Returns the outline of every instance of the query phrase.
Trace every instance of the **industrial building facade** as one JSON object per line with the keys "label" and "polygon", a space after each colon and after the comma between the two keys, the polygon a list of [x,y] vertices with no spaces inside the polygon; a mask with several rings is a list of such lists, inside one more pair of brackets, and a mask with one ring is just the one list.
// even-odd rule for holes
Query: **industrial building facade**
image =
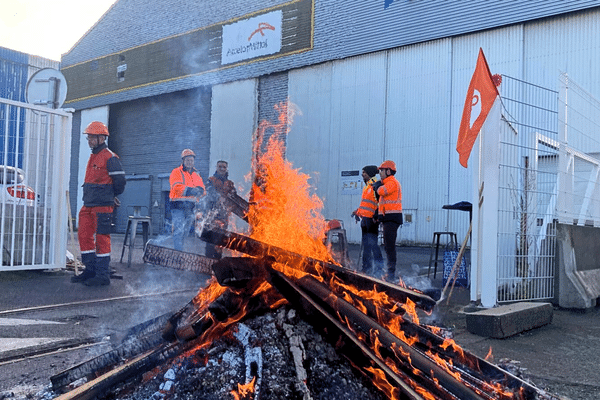
{"label": "industrial building facade", "polygon": [[128,205],[145,206],[152,218],[154,232],[164,232],[167,212],[168,173],[180,163],[179,153],[189,147],[198,154],[196,166],[205,180],[213,172],[217,160],[224,159],[230,162],[230,175],[244,195],[248,191],[253,134],[261,120],[276,121],[278,104],[289,99],[297,112],[287,140],[286,156],[298,168],[311,176],[318,196],[324,200],[324,218],[343,220],[350,240],[360,241],[360,229],[349,217],[360,200],[360,168],[388,159],[395,160],[403,190],[404,225],[399,232],[399,243],[428,244],[434,231],[466,232],[470,219],[463,213],[441,209],[443,205],[473,199],[471,171],[459,165],[455,146],[466,93],[480,47],[485,52],[491,71],[557,91],[560,73],[566,72],[593,95],[600,97],[600,79],[594,70],[600,61],[600,1],[462,1],[350,0],[238,1],[226,4],[178,0],[171,3],[119,0],[61,60],[61,70],[69,82],[69,93],[64,107],[74,107],[71,182],[71,202],[74,214],[81,204],[80,188],[88,150],[80,132],[93,118],[107,122],[111,133],[109,145],[121,158],[129,180],[116,226],[123,231]]}

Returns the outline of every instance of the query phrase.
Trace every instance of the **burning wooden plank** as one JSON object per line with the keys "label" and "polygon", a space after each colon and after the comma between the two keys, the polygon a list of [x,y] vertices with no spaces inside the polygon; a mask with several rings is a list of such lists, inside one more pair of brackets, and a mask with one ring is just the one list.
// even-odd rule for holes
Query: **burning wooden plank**
{"label": "burning wooden plank", "polygon": [[369,290],[376,290],[382,292],[402,303],[406,303],[408,298],[420,308],[430,312],[436,304],[432,298],[424,294],[358,273],[338,265],[309,257],[270,245],[249,237],[217,228],[210,228],[202,231],[200,238],[205,241],[261,259],[271,258],[281,264],[310,273],[317,276],[323,275],[327,278],[335,277],[360,289]]}

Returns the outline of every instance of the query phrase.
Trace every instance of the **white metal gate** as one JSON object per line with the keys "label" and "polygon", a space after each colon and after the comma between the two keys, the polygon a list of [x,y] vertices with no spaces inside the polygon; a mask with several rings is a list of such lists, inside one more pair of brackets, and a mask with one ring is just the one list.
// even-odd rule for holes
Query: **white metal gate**
{"label": "white metal gate", "polygon": [[558,92],[503,75],[501,88],[503,107],[500,134],[500,155],[498,214],[498,255],[497,274],[498,302],[525,300],[550,299],[554,297],[556,230],[555,208],[557,195],[558,157]]}
{"label": "white metal gate", "polygon": [[526,300],[552,299],[554,295],[556,228],[557,223],[600,227],[600,132],[600,102],[568,78],[565,73],[560,78],[560,91],[555,91],[503,75],[501,88],[503,107],[500,131],[500,147],[498,219],[497,274],[498,302]]}
{"label": "white metal gate", "polygon": [[61,268],[65,266],[67,234],[67,194],[70,171],[71,135],[72,115],[64,110],[56,110],[0,98],[0,248],[2,252],[2,263],[0,271]]}

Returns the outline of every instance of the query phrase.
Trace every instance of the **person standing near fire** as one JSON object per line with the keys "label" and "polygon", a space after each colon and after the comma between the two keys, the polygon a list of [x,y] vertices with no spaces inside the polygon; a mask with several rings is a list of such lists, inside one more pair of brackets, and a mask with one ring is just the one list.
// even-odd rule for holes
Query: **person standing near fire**
{"label": "person standing near fire", "polygon": [[195,219],[194,210],[196,206],[205,193],[205,187],[202,179],[194,167],[196,154],[190,149],[184,149],[181,154],[181,165],[173,170],[170,175],[170,194],[173,238],[175,250],[183,251],[184,238],[189,232],[191,225]]}
{"label": "person standing near fire", "polygon": [[374,183],[373,188],[378,198],[378,221],[380,221],[383,227],[383,233],[384,245],[387,261],[387,274],[386,279],[389,281],[395,281],[396,263],[397,258],[396,251],[396,241],[398,228],[403,224],[402,207],[402,194],[401,185],[395,177],[396,171],[396,164],[392,161],[386,160],[378,168],[381,180]]}
{"label": "person standing near fire", "polygon": [[[232,194],[236,194],[235,184],[228,178],[228,161],[218,160],[216,166],[216,170],[213,176],[209,177],[207,185],[207,208],[213,216],[213,223],[218,227],[222,229],[227,229],[231,211],[224,202],[224,198]],[[222,252],[221,247],[206,243],[206,256],[211,258],[218,259],[222,258]]]}
{"label": "person standing near fire", "polygon": [[373,185],[377,180],[378,167],[375,165],[368,165],[362,168],[362,177],[365,183],[362,193],[361,201],[359,207],[351,213],[360,223],[362,235],[361,241],[362,245],[362,263],[361,272],[368,273],[373,264],[373,273],[377,273],[383,269],[383,259],[381,251],[378,245],[378,239],[379,223],[377,220],[378,208],[378,204],[373,187]]}
{"label": "person standing near fire", "polygon": [[117,196],[124,192],[126,183],[125,174],[118,156],[110,150],[105,142],[109,135],[108,129],[102,122],[94,121],[87,126],[83,133],[87,135],[88,144],[92,152],[87,164],[83,187],[83,206],[79,213],[79,223],[78,238],[81,252],[82,262],[85,266],[84,272],[70,279],[75,283],[83,283],[87,286],[104,286],[110,284],[110,273],[109,269],[111,249],[112,218],[114,207],[120,205]]}

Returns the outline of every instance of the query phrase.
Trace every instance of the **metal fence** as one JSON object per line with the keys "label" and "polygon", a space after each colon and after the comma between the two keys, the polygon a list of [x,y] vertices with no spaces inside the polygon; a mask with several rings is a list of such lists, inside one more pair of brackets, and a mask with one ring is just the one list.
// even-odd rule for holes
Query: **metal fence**
{"label": "metal fence", "polygon": [[543,299],[551,299],[554,295],[556,232],[555,208],[557,195],[558,155],[558,92],[522,81],[508,76],[502,76],[501,97],[503,105],[500,139],[501,153],[498,208],[498,267],[497,272],[498,302]]}
{"label": "metal fence", "polygon": [[2,265],[0,271],[61,268],[65,267],[67,232],[67,195],[70,165],[71,131],[72,114],[61,110],[55,110],[0,98],[0,248],[2,252]]}
{"label": "metal fence", "polygon": [[557,203],[557,216],[560,223],[600,227],[600,186],[599,182],[600,168],[600,102],[569,78],[565,73],[560,76],[559,115],[559,142],[563,144],[560,148],[559,157],[559,186]]}

